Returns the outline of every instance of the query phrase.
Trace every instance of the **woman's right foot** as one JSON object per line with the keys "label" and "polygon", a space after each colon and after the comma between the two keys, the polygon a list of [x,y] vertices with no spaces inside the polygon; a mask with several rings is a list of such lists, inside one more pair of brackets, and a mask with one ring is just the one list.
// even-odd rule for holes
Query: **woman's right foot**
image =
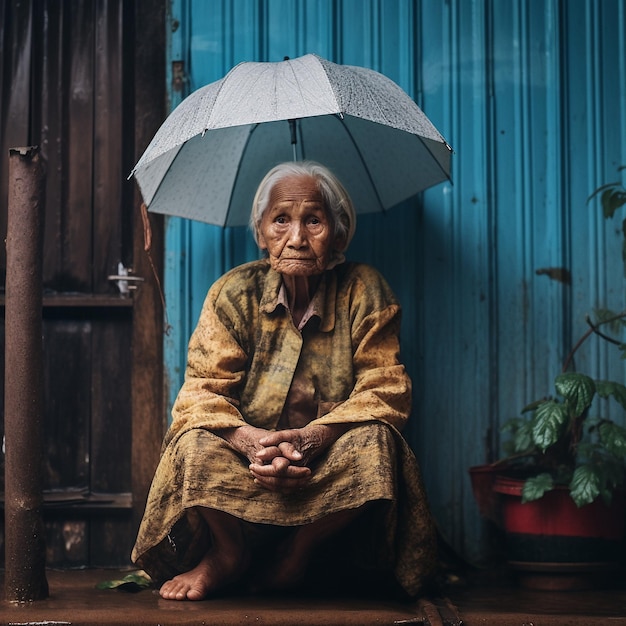
{"label": "woman's right foot", "polygon": [[231,556],[216,552],[212,549],[205,556],[199,564],[191,570],[178,575],[163,584],[159,592],[162,598],[169,600],[186,600],[197,601],[205,599],[209,594],[239,579],[247,570],[249,558],[238,555],[234,558]]}

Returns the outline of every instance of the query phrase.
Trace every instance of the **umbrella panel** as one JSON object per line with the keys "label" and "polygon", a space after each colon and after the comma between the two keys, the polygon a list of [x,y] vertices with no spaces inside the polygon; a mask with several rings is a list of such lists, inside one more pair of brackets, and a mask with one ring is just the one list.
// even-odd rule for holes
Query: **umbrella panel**
{"label": "umbrella panel", "polygon": [[[293,149],[288,121],[281,121],[217,129],[192,138],[180,148],[174,148],[135,173],[145,200],[151,211],[193,219],[223,226],[247,225],[254,194],[263,176],[276,164],[293,159]],[[423,139],[409,133],[350,116],[325,115],[298,120],[298,158],[315,160],[329,167],[345,185],[359,214],[386,210],[432,185],[447,179],[450,165],[450,150],[441,143]]]}
{"label": "umbrella panel", "polygon": [[352,116],[325,116],[318,118],[308,118],[298,121],[305,139],[302,143],[303,158],[315,160],[329,167],[344,184],[353,200],[357,213],[368,213],[387,210],[435,183],[447,180],[450,163],[450,150],[438,141],[427,140],[410,133]]}

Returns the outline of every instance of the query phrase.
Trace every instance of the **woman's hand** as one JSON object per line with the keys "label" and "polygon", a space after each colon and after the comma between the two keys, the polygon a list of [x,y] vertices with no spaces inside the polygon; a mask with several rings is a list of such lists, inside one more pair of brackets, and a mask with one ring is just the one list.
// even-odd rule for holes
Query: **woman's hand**
{"label": "woman's hand", "polygon": [[258,453],[264,449],[264,446],[259,442],[270,432],[264,429],[251,426],[246,424],[239,427],[228,428],[217,431],[217,434],[228,442],[234,450],[246,458],[251,462],[255,461]]}
{"label": "woman's hand", "polygon": [[271,491],[287,493],[303,488],[307,483],[311,475],[309,463],[337,440],[350,426],[337,423],[336,425],[308,425],[299,429],[290,429],[266,433],[257,442],[263,447],[256,453],[255,458],[250,466],[250,470],[257,483]]}
{"label": "woman's hand", "polygon": [[[289,492],[300,488],[312,473],[309,468],[297,465],[302,459],[302,455],[292,446],[281,445],[280,449],[276,445],[269,453],[266,446],[260,442],[270,434],[274,435],[275,433],[248,425],[220,430],[217,434],[228,442],[234,450],[249,460],[251,473],[256,482],[266,488],[273,491]],[[254,469],[260,469],[260,474],[255,473]]]}

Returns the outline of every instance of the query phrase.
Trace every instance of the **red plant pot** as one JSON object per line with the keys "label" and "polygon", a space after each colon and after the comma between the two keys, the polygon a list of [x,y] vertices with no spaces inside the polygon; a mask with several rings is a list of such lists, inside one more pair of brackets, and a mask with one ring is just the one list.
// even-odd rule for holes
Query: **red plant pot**
{"label": "red plant pot", "polygon": [[615,493],[609,506],[599,499],[588,505],[578,508],[571,498],[567,488],[559,487],[547,493],[539,500],[522,504],[521,499],[523,480],[510,478],[504,474],[505,468],[497,465],[472,466],[469,470],[473,493],[482,516],[495,522],[505,533],[507,557],[510,566],[518,572],[520,584],[535,589],[560,590],[582,589],[607,583],[607,577],[625,563],[624,540],[626,505],[626,497],[623,492]]}
{"label": "red plant pot", "polygon": [[[522,504],[521,497],[523,480],[509,478],[504,476],[495,476],[493,487],[495,493],[499,495],[502,525],[506,534],[507,554],[510,565],[518,570],[537,573],[533,578],[526,576],[522,583],[535,588],[582,588],[592,585],[591,573],[609,571],[618,567],[623,556],[624,518],[626,501],[623,493],[615,494],[610,505],[599,499],[590,504],[579,508],[572,500],[566,487],[557,487],[538,500]],[[541,574],[561,574],[556,579]]]}

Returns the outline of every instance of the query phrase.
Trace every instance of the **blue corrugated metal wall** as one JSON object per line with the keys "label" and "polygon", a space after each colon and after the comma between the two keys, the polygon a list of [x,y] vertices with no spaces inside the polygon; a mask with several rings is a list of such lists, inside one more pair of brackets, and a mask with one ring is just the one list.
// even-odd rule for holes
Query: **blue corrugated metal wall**
{"label": "blue corrugated metal wall", "polygon": [[[470,492],[467,467],[492,459],[499,447],[499,424],[539,394],[550,393],[551,380],[572,340],[584,330],[584,314],[596,307],[625,308],[618,223],[602,221],[598,206],[585,203],[595,186],[619,178],[617,167],[626,163],[626,8],[623,0],[173,0],[170,60],[182,60],[188,77],[183,92],[171,89],[172,107],[188,92],[222,77],[233,65],[243,60],[274,61],[313,52],[335,62],[367,66],[387,74],[413,96],[454,148],[453,185],[442,184],[385,216],[362,216],[349,256],[372,263],[386,275],[404,305],[403,351],[415,388],[413,423],[407,435],[421,462],[433,509],[445,538],[471,561],[478,562],[487,554],[485,531]],[[182,379],[187,339],[194,326],[207,289],[216,277],[233,265],[257,256],[248,233],[170,219],[167,226],[165,279],[168,317],[173,330],[166,339],[166,364],[173,398]],[[601,344],[593,342],[577,362],[601,375],[623,376],[623,363]]]}

